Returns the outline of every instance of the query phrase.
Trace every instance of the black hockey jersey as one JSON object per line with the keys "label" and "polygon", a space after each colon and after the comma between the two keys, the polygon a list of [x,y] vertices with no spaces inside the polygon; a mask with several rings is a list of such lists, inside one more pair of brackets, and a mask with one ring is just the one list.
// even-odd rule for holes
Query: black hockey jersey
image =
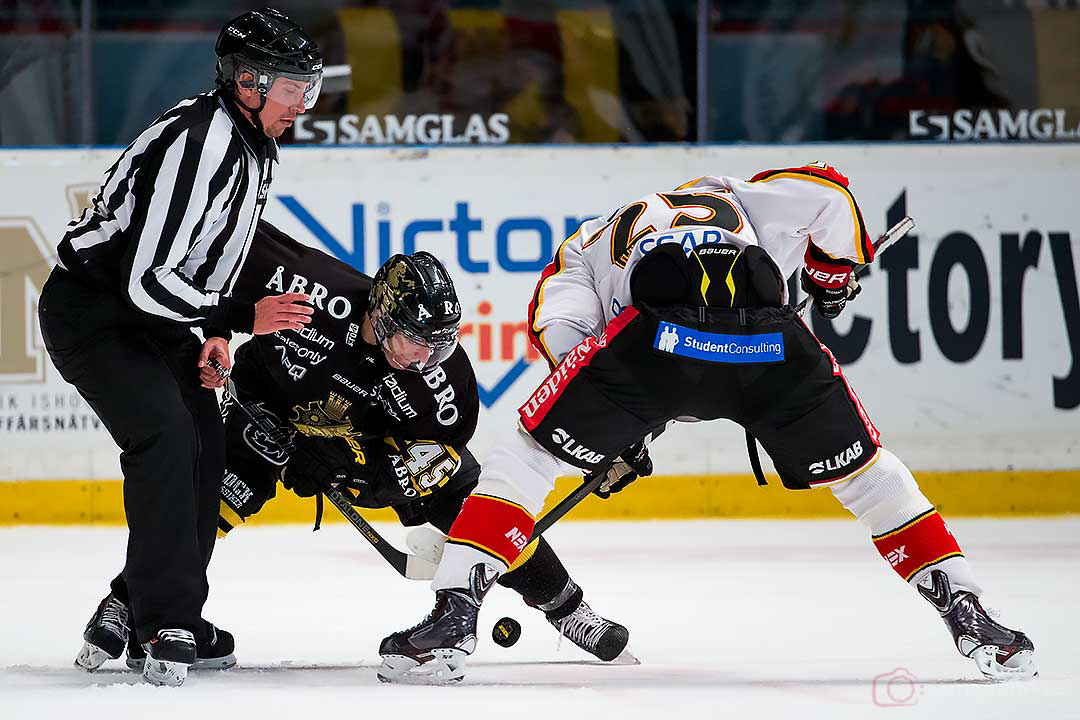
{"label": "black hockey jersey", "polygon": [[[416,470],[443,468],[438,473],[410,472],[412,484],[421,494],[443,483],[459,466],[461,454],[475,431],[479,409],[476,379],[468,356],[460,346],[443,364],[423,373],[393,369],[378,346],[366,343],[360,331],[372,279],[320,250],[303,245],[263,220],[259,222],[250,252],[234,287],[234,295],[253,301],[265,296],[291,292],[307,293],[315,310],[311,323],[299,331],[288,330],[255,337],[236,350],[233,375],[241,400],[259,402],[282,421],[308,437],[339,438],[352,448],[359,463],[371,441],[385,442],[402,457],[393,459]],[[447,446],[454,462],[450,463],[442,453]]]}

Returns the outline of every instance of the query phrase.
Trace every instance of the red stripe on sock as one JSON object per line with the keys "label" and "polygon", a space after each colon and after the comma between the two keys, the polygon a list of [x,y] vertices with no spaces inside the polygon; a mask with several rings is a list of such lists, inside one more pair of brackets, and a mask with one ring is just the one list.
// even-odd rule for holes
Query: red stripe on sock
{"label": "red stripe on sock", "polygon": [[472,546],[497,558],[508,566],[515,561],[527,544],[535,523],[534,518],[521,506],[506,500],[492,496],[472,494],[468,497],[448,534],[447,541]]}
{"label": "red stripe on sock", "polygon": [[934,510],[930,510],[892,531],[874,537],[873,541],[878,551],[904,580],[909,581],[919,570],[948,558],[963,555],[957,542],[941,516]]}

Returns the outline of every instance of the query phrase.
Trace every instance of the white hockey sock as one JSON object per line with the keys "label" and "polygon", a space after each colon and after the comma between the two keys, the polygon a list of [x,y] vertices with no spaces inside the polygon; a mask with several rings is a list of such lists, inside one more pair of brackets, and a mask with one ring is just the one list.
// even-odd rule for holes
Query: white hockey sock
{"label": "white hockey sock", "polygon": [[518,426],[512,434],[491,451],[483,464],[479,481],[474,493],[502,498],[518,504],[535,516],[542,511],[546,498],[553,491],[556,476],[580,472],[551,454],[543,448],[527,433]]}
{"label": "white hockey sock", "polygon": [[467,587],[470,570],[478,563],[484,563],[496,569],[499,575],[505,573],[508,565],[492,555],[469,545],[447,543],[444,548],[442,557],[430,586],[433,591],[442,589]]}
{"label": "white hockey sock", "polygon": [[876,536],[893,530],[933,507],[929,500],[924,496],[911,473],[897,457],[885,448],[881,448],[877,458],[870,467],[847,481],[829,487],[839,502]]}

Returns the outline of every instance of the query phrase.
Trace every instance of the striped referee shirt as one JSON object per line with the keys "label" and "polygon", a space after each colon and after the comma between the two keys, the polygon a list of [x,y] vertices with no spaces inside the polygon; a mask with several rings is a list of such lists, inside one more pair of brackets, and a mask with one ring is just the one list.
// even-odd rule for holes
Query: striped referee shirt
{"label": "striped referee shirt", "polygon": [[229,331],[252,331],[255,306],[227,297],[245,257],[266,200],[278,147],[238,111],[233,102],[214,91],[183,100],[156,120],[126,149],[107,172],[99,193],[80,217],[71,221],[58,247],[59,267],[106,289],[120,289],[126,300],[139,311],[177,323],[203,327],[207,335],[229,336]]}

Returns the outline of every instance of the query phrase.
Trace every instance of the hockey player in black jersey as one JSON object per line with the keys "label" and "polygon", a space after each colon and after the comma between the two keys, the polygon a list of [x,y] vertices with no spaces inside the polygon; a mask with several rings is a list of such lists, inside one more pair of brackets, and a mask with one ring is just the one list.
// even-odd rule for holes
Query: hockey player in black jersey
{"label": "hockey player in black jersey", "polygon": [[[425,252],[391,257],[372,279],[324,253],[302,245],[264,221],[260,222],[252,249],[233,289],[237,296],[253,299],[286,291],[308,294],[315,309],[311,323],[302,329],[253,338],[237,349],[231,376],[240,410],[230,398],[223,405],[226,435],[226,470],[222,491],[219,538],[255,514],[274,496],[277,483],[301,496],[320,496],[320,490],[333,485],[360,507],[392,507],[406,527],[429,523],[445,534],[479,478],[479,466],[466,446],[475,431],[479,408],[476,380],[467,353],[456,343],[461,310],[451,279],[437,259]],[[586,651],[603,660],[613,660],[627,648],[628,630],[594,613],[548,543],[541,538],[529,545],[500,583],[519,592],[528,604],[543,611],[552,625]],[[271,435],[258,427],[252,413],[280,429]],[[139,647],[129,644],[129,666],[142,662]],[[216,658],[201,658],[203,666],[221,667],[228,664]]]}

